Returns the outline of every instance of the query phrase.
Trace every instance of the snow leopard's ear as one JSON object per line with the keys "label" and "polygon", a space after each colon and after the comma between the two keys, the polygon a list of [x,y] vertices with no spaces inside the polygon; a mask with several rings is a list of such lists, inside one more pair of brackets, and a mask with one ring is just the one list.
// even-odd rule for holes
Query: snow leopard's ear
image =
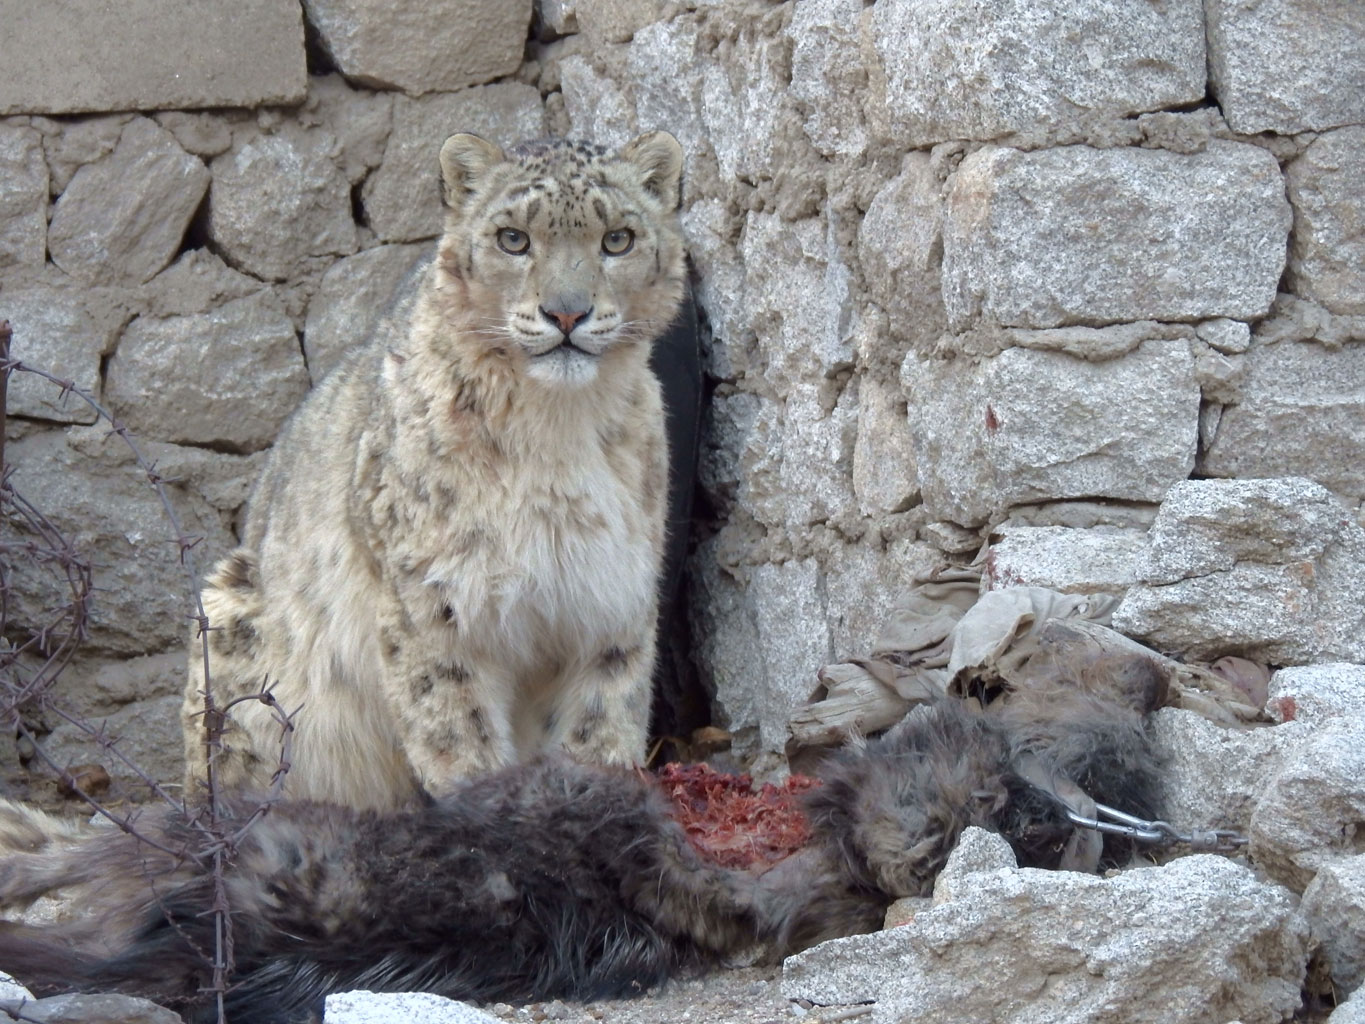
{"label": "snow leopard's ear", "polygon": [[472,190],[479,178],[491,167],[506,160],[505,155],[499,147],[473,134],[461,133],[450,136],[442,146],[439,156],[443,183],[442,196],[445,207],[457,211],[468,192]]}
{"label": "snow leopard's ear", "polygon": [[681,201],[681,178],[683,166],[683,151],[677,139],[666,131],[653,131],[639,135],[621,150],[621,158],[634,164],[644,172],[643,183],[646,189],[657,197],[666,210],[676,210]]}

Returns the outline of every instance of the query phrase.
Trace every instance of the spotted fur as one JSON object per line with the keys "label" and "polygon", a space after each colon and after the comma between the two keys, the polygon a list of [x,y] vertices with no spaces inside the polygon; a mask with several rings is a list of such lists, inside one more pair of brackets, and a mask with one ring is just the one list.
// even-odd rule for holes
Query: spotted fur
{"label": "spotted fur", "polygon": [[[517,763],[545,749],[565,748],[582,759],[628,765],[644,756],[667,473],[660,389],[647,364],[650,346],[675,315],[683,290],[683,250],[676,221],[682,153],[670,135],[650,132],[615,154],[591,143],[531,142],[506,153],[474,135],[453,135],[439,153],[447,222],[435,256],[387,316],[379,332],[318,387],[282,432],[251,497],[242,545],[204,583],[212,677],[219,706],[269,685],[286,710],[299,708],[286,787],[290,796],[371,808],[398,808],[423,790],[441,794],[471,772]],[[263,788],[280,761],[280,731],[267,706],[249,701],[234,706],[216,774],[228,787]],[[190,793],[206,773],[200,645],[193,644],[184,719]]]}

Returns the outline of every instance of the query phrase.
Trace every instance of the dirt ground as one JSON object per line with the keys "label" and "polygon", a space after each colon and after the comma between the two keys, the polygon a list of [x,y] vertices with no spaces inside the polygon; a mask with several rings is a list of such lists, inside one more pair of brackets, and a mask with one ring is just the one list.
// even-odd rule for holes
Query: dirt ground
{"label": "dirt ground", "polygon": [[545,1021],[563,1021],[575,1024],[678,1024],[685,1021],[706,1024],[833,1024],[844,1021],[858,1021],[871,1012],[871,1006],[807,1008],[782,996],[779,986],[781,965],[773,965],[716,971],[701,976],[674,980],[635,999],[602,1001],[584,1004],[555,1001],[515,1007],[499,1003],[483,1007],[484,1011],[514,1024]]}

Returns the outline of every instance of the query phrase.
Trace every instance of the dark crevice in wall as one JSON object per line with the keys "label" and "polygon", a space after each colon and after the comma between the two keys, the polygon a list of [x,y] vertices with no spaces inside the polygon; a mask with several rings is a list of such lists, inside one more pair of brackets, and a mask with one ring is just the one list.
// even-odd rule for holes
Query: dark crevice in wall
{"label": "dark crevice in wall", "polygon": [[204,248],[210,248],[208,228],[209,204],[209,194],[206,189],[204,197],[192,217],[176,254],[176,259],[193,250]]}

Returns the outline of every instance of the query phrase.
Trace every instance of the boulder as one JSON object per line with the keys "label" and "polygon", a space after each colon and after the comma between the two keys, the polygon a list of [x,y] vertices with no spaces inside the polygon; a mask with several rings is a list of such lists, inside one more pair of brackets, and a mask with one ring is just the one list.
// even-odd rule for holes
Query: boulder
{"label": "boulder", "polygon": [[861,0],[814,0],[795,5],[785,34],[792,47],[789,94],[801,108],[806,135],[819,151],[828,156],[858,156],[867,148],[869,138],[862,103],[868,88],[868,75],[862,59],[859,24],[866,8]]}
{"label": "boulder", "polygon": [[1131,588],[1113,618],[1114,627],[1160,649],[1208,660],[1230,653],[1282,665],[1338,660],[1365,661],[1365,610],[1358,598],[1365,586],[1365,531],[1323,486],[1302,478],[1250,480],[1191,480],[1174,485],[1163,503],[1149,533],[1150,546],[1138,566],[1139,585]]}
{"label": "boulder", "polygon": [[559,64],[562,96],[574,137],[590,138],[603,145],[618,148],[631,140],[637,132],[633,105],[618,84],[598,71],[585,56],[576,55],[564,58]]}
{"label": "boulder", "polygon": [[942,183],[928,153],[914,152],[905,155],[899,174],[880,189],[870,203],[858,231],[857,252],[870,297],[886,312],[890,331],[894,337],[915,340],[942,330],[943,320],[941,277],[942,237]]}
{"label": "boulder", "polygon": [[365,342],[393,301],[400,284],[431,255],[431,245],[387,245],[369,249],[338,261],[329,268],[309,304],[303,339],[303,349],[311,379],[317,383],[353,348]]}
{"label": "boulder", "polygon": [[543,134],[543,111],[539,93],[534,87],[516,82],[504,82],[455,92],[436,94],[416,99],[395,97],[393,109],[393,124],[380,167],[367,178],[362,192],[365,220],[383,242],[412,241],[438,236],[443,226],[438,155],[442,145],[449,136],[462,131],[480,135],[504,147]]}
{"label": "boulder", "polygon": [[1107,593],[1121,595],[1136,581],[1135,569],[1139,556],[1146,550],[1146,534],[1136,530],[1101,526],[1091,529],[1075,529],[1057,526],[1039,527],[1008,525],[995,530],[985,564],[983,580],[989,590],[1015,586],[1039,586],[1065,593]]}
{"label": "boulder", "polygon": [[1365,665],[1345,663],[1280,668],[1271,677],[1265,710],[1268,715],[1279,722],[1294,721],[1315,724],[1342,715],[1365,716]]}
{"label": "boulder", "polygon": [[707,683],[713,694],[719,723],[734,736],[734,751],[740,758],[759,758],[756,771],[770,770],[783,763],[790,711],[809,697],[816,685],[815,672],[830,660],[832,652],[820,571],[814,558],[731,571],[718,564],[715,538],[699,547],[693,562],[694,577],[699,583],[692,595],[703,663],[709,668]]}
{"label": "boulder", "polygon": [[1210,87],[1230,127],[1238,133],[1276,132],[1290,134],[1365,121],[1365,8],[1355,0],[1207,0],[1206,9]]}
{"label": "boulder", "polygon": [[1343,993],[1359,991],[1365,982],[1365,854],[1357,854],[1323,865],[1304,891],[1301,907],[1314,937],[1322,943],[1321,954],[1337,991]]}
{"label": "boulder", "polygon": [[10,1008],[21,1014],[17,1019],[39,1024],[183,1024],[179,1014],[142,998],[116,994],[71,994],[51,997],[24,1003],[20,1006],[0,1003],[0,1012]]}
{"label": "boulder", "polygon": [[128,0],[115,5],[82,5],[78,18],[63,4],[32,4],[23,0],[0,0],[0,65],[7,69],[0,86],[0,116],[17,113],[63,114],[108,111],[234,107],[297,103],[304,98],[307,75],[302,12],[296,0],[240,0],[231,4],[187,5],[179,0]]}
{"label": "boulder", "polygon": [[209,186],[210,174],[200,159],[185,152],[170,133],[147,117],[136,117],[125,126],[117,147],[108,155],[77,170],[54,207],[47,240],[53,261],[65,272],[87,284],[134,285],[145,282],[168,265],[179,250],[185,233]]}
{"label": "boulder", "polygon": [[1226,402],[1211,437],[1206,438],[1199,468],[1204,475],[1223,478],[1303,476],[1317,481],[1339,494],[1356,498],[1365,497],[1365,342],[1330,347],[1307,341],[1269,341],[1254,335],[1238,381],[1228,393],[1218,396]]}
{"label": "boulder", "polygon": [[825,1005],[873,1001],[872,1024],[929,1019],[938,1024],[1075,1024],[1120,1019],[1131,1024],[1276,1024],[1298,1008],[1309,937],[1290,893],[1229,859],[1196,854],[1160,867],[1135,868],[1106,879],[1076,872],[1000,867],[998,857],[979,858],[981,870],[961,874],[949,859],[931,907],[895,929],[827,942],[784,961],[783,994]]}
{"label": "boulder", "polygon": [[1365,1024],[1365,990],[1359,990],[1337,1006],[1326,1020],[1326,1024]]}
{"label": "boulder", "polygon": [[[101,357],[113,349],[115,333],[87,310],[77,290],[36,284],[0,294],[0,319],[9,319],[13,334],[10,353],[22,362],[72,381],[92,396],[98,398]],[[7,396],[8,414],[67,423],[94,423],[96,411],[75,395],[63,395],[58,386],[34,374],[20,372],[10,375]]]}
{"label": "boulder", "polygon": [[41,267],[46,259],[47,214],[49,177],[42,146],[42,136],[32,128],[0,123],[0,269],[17,264]]}
{"label": "boulder", "polygon": [[[1288,194],[1295,213],[1289,258],[1289,281],[1296,292],[1317,302],[1338,315],[1365,315],[1365,215],[1365,199],[1358,184],[1365,179],[1365,127],[1357,126],[1330,132],[1318,137],[1286,170]],[[1361,63],[1365,66],[1365,43],[1361,43]],[[1361,85],[1365,89],[1365,70],[1361,71]],[[1361,16],[1361,30],[1365,33],[1365,15]],[[1365,100],[1361,116],[1365,119]]]}
{"label": "boulder", "polygon": [[1320,724],[1285,759],[1255,808],[1250,825],[1250,855],[1262,873],[1301,893],[1322,869],[1360,855],[1360,822],[1365,821],[1365,717],[1341,716]]}
{"label": "boulder", "polygon": [[852,364],[851,330],[854,313],[851,276],[830,226],[814,217],[790,223],[771,213],[750,213],[738,249],[745,271],[744,308],[764,363],[763,377],[781,393],[822,376],[829,377]]}
{"label": "boulder", "polygon": [[930,516],[970,527],[980,525],[1013,505],[1070,498],[1106,497],[1131,501],[1158,502],[1174,482],[1186,479],[1194,465],[1200,396],[1187,343],[1152,339],[1121,358],[1094,362],[1058,352],[1012,348],[984,360],[924,358],[912,353],[902,368],[923,502]]}
{"label": "boulder", "polygon": [[325,1024],[501,1024],[500,1019],[468,1004],[426,993],[380,993],[365,991],[331,994],[326,997],[324,1013]]}
{"label": "boulder", "polygon": [[867,516],[904,511],[919,499],[919,488],[913,442],[905,400],[899,388],[881,382],[869,375],[863,375],[858,387],[857,425],[852,458],[852,483],[859,511]]}
{"label": "boulder", "polygon": [[226,260],[238,269],[267,280],[283,280],[297,276],[311,258],[350,254],[357,249],[356,227],[352,217],[350,182],[334,158],[340,144],[329,129],[309,130],[288,121],[272,131],[250,130],[238,133],[231,149],[212,160],[208,224],[209,237]]}
{"label": "boulder", "polygon": [[[83,728],[62,720],[41,743],[44,750],[59,766],[101,765],[113,781],[113,794],[139,800],[147,799],[148,793],[139,776],[120,759],[124,756],[145,775],[164,784],[178,785],[184,774],[182,727],[180,714],[183,703],[184,657],[180,651],[166,657],[175,657],[179,663],[177,692],[170,695],[140,698],[114,711],[87,719],[85,724],[116,743],[117,754],[105,749]],[[64,677],[60,686],[65,689],[69,683]]]}
{"label": "boulder", "polygon": [[292,324],[267,294],[258,294],[229,302],[207,313],[180,317],[141,317],[129,324],[107,369],[106,397],[115,414],[136,432],[156,440],[227,448],[242,453],[266,448],[308,389],[308,376]]}
{"label": "boulder", "polygon": [[992,139],[1013,133],[1070,128],[1073,134],[1100,117],[1114,118],[1198,101],[1204,96],[1205,70],[1201,4],[1193,0],[1151,5],[1112,0],[1078,0],[1040,5],[1024,0],[1001,0],[980,8],[950,0],[882,0],[872,18],[873,39],[885,73],[887,102],[895,140],[912,149],[951,139]]}
{"label": "boulder", "polygon": [[[949,320],[957,330],[977,321],[1036,328],[1150,319],[1184,321],[1221,317],[1244,319],[1262,316],[1270,307],[1284,264],[1290,213],[1278,164],[1266,150],[1241,143],[1214,140],[1203,152],[1188,154],[1132,148],[1061,147],[1032,152],[988,146],[966,157],[950,181],[944,225],[943,292]],[[1100,230],[1101,225],[1121,225],[1123,230]]]}
{"label": "boulder", "polygon": [[1242,728],[1216,724],[1193,711],[1162,707],[1150,718],[1150,734],[1162,766],[1159,805],[1161,816],[1181,829],[1228,829],[1247,834],[1256,805],[1285,760],[1304,743],[1311,730],[1302,722],[1271,727]]}
{"label": "boulder", "polygon": [[[59,433],[42,432],[7,445],[6,463],[13,468],[13,486],[46,516],[92,569],[95,590],[90,606],[88,654],[134,655],[184,644],[189,631],[190,597],[195,566],[206,566],[235,544],[219,512],[188,488],[172,485],[166,488],[188,540],[200,539],[183,565],[165,509],[141,470],[130,464],[111,465],[76,453]],[[15,631],[48,623],[50,611],[71,600],[65,577],[23,558],[14,560],[8,622]],[[28,533],[16,527],[21,538]]]}
{"label": "boulder", "polygon": [[425,0],[421,2],[376,5],[360,0],[304,0],[305,13],[337,70],[358,84],[383,89],[400,89],[410,94],[456,90],[514,73],[521,63],[532,10],[532,0],[505,0],[492,4],[474,0]]}

